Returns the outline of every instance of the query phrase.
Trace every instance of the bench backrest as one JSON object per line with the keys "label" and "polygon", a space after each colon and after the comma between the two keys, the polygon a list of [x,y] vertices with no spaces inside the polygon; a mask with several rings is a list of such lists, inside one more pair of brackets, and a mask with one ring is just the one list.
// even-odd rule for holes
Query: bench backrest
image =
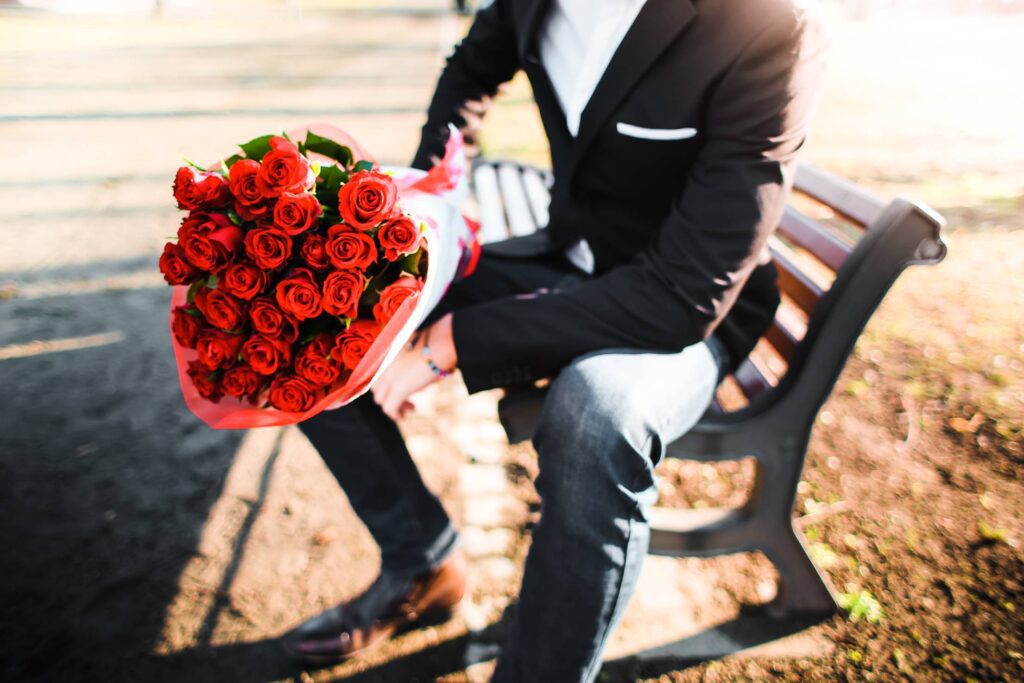
{"label": "bench backrest", "polygon": [[[773,324],[755,350],[726,383],[719,400],[731,409],[764,409],[794,391],[799,403],[812,402],[811,417],[827,396],[864,325],[897,275],[910,263],[933,263],[942,259],[946,250],[939,237],[942,219],[925,207],[901,199],[888,204],[850,182],[809,165],[801,165],[796,174],[793,196],[769,245],[778,273],[783,300]],[[510,162],[480,162],[474,168],[473,180],[480,211],[482,241],[489,242],[532,232],[548,223],[550,174],[539,169]]]}

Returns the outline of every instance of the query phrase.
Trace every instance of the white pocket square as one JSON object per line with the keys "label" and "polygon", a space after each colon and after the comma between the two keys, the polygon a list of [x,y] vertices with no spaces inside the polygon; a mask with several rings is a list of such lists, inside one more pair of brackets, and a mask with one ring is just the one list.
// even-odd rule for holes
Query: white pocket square
{"label": "white pocket square", "polygon": [[691,127],[671,129],[653,128],[647,128],[621,122],[617,122],[616,128],[619,133],[626,136],[643,139],[668,141],[685,139],[693,137],[697,134],[697,130]]}

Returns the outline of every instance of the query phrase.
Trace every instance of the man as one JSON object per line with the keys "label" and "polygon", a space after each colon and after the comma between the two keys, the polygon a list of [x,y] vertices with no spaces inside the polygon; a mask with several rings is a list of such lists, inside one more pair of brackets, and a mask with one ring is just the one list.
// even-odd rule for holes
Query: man
{"label": "man", "polygon": [[822,42],[813,15],[790,0],[499,0],[480,12],[439,79],[414,165],[425,168],[442,150],[446,123],[466,124],[466,104],[491,96],[521,68],[529,77],[549,141],[554,179],[548,229],[486,247],[476,274],[452,288],[436,315],[409,350],[400,355],[368,396],[342,409],[321,414],[300,426],[325,459],[382,549],[382,573],[366,593],[301,625],[286,639],[293,653],[312,663],[351,657],[427,613],[446,613],[462,598],[464,570],[454,530],[437,499],[424,488],[393,421],[410,408],[414,393],[457,367],[470,392],[553,377],[534,443],[539,459],[538,491],[543,500],[508,641],[497,663],[495,681],[591,681],[599,670],[603,647],[630,598],[648,545],[647,509],[656,498],[654,469],[667,444],[686,433],[706,410],[721,375],[742,362],[773,317],[779,298],[765,243],[781,215],[819,87]]}

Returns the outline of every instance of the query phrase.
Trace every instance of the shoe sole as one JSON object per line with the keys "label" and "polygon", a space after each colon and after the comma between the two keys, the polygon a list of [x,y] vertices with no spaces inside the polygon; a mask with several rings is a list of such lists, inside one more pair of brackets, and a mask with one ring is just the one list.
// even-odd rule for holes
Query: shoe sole
{"label": "shoe sole", "polygon": [[281,645],[287,655],[294,660],[302,664],[318,668],[339,664],[362,655],[375,649],[391,638],[422,628],[439,625],[448,621],[454,616],[455,610],[451,607],[439,607],[426,612],[414,620],[397,622],[381,631],[377,637],[359,649],[343,655],[317,655],[300,652],[292,649],[286,641],[282,641]]}

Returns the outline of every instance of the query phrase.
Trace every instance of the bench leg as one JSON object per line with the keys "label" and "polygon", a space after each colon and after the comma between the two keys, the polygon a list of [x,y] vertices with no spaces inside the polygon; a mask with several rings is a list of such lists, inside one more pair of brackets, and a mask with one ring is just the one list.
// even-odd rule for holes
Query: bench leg
{"label": "bench leg", "polygon": [[799,614],[827,615],[836,612],[837,606],[827,578],[818,569],[811,559],[800,532],[794,527],[791,515],[796,489],[802,469],[804,449],[802,445],[780,447],[769,457],[759,461],[752,505],[763,532],[757,544],[779,572],[779,580],[776,598],[768,605],[769,613],[777,617]]}
{"label": "bench leg", "polygon": [[777,595],[767,607],[770,614],[776,617],[811,614],[824,616],[833,614],[838,609],[827,579],[812,562],[800,534],[790,522],[781,527],[763,547],[763,551],[779,572]]}

